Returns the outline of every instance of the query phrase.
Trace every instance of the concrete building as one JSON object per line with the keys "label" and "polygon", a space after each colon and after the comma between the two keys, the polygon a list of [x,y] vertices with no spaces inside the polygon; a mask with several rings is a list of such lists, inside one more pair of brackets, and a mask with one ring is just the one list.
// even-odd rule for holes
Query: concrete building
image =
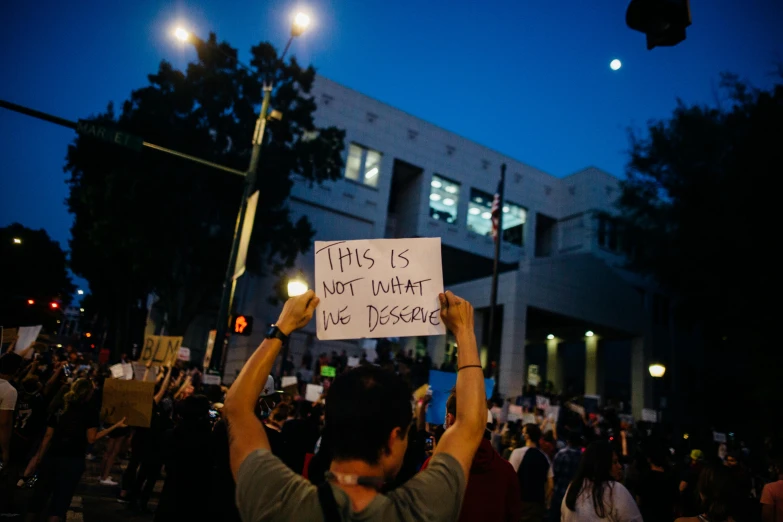
{"label": "concrete building", "polygon": [[[317,231],[315,240],[342,240],[389,237],[441,237],[443,246],[444,284],[475,305],[477,334],[482,347],[482,361],[499,359],[499,390],[506,396],[519,395],[525,382],[527,366],[535,359],[547,380],[573,391],[605,396],[617,390],[606,390],[606,380],[631,388],[619,398],[632,398],[633,413],[640,417],[642,408],[652,406],[652,381],[647,369],[653,358],[669,361],[672,347],[666,298],[651,285],[623,269],[622,242],[609,217],[619,192],[618,179],[592,166],[561,179],[319,76],[312,90],[317,104],[316,123],[320,126],[334,125],[346,131],[345,174],[342,180],[318,185],[296,182],[289,201],[293,219],[306,215]],[[276,319],[278,309],[267,304],[273,282],[245,275],[237,291],[237,311],[257,318],[253,337],[232,338],[228,351],[225,379],[229,383],[262,339],[266,325]],[[499,293],[501,338],[500,354],[490,354],[486,351],[493,251],[489,210],[502,163],[507,165]],[[307,348],[316,355],[334,350],[359,353],[361,342],[318,342],[313,321],[308,330],[297,334],[290,347],[296,362]],[[405,349],[427,350],[437,365],[454,351],[452,339],[443,336],[401,340]],[[313,252],[301,256],[292,275],[300,274],[313,285]]]}

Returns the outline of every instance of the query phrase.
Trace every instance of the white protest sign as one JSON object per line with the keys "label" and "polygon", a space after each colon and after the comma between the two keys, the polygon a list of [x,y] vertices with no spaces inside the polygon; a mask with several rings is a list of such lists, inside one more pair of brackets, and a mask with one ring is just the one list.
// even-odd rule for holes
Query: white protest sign
{"label": "white protest sign", "polygon": [[291,385],[295,385],[299,382],[296,376],[283,376],[282,378],[281,387],[284,388]]}
{"label": "white protest sign", "polygon": [[186,347],[180,347],[178,353],[178,357],[176,358],[180,361],[184,361],[186,362],[190,361],[190,349]]}
{"label": "white protest sign", "polygon": [[132,380],[133,378],[133,368],[131,363],[122,363],[121,365],[123,369],[123,378],[126,380]]}
{"label": "white protest sign", "polygon": [[358,366],[360,363],[360,358],[358,357],[349,357],[347,361],[347,366],[352,368]]}
{"label": "white protest sign", "polygon": [[550,406],[550,399],[544,396],[538,395],[536,397],[536,407],[540,409],[542,409],[546,411]]}
{"label": "white protest sign", "polygon": [[133,368],[134,380],[143,381],[145,376],[147,381],[155,381],[158,372],[159,366],[152,366],[148,369],[145,363],[139,361],[135,361],[131,363]]}
{"label": "white protest sign", "polygon": [[440,238],[409,238],[405,239],[380,239],[329,242],[315,241],[315,292],[321,298],[317,313],[317,337],[322,340],[401,337],[408,336],[443,335],[446,331],[440,319],[440,306],[437,295],[443,291]]}
{"label": "white protest sign", "polygon": [[524,424],[537,424],[536,418],[534,414],[530,413],[523,413],[522,418],[523,425]]}
{"label": "white protest sign", "polygon": [[124,372],[123,368],[121,364],[115,364],[110,367],[110,370],[113,378],[115,378],[120,379],[124,377]]}
{"label": "white protest sign", "polygon": [[653,409],[645,408],[642,411],[642,419],[643,421],[652,422],[657,422],[657,411]]}
{"label": "white protest sign", "polygon": [[508,410],[507,421],[510,422],[514,422],[522,419],[523,414],[523,410],[521,406],[514,405],[510,405]]}
{"label": "white protest sign", "polygon": [[205,385],[221,385],[221,379],[220,375],[216,375],[207,373],[202,375],[202,383]]}
{"label": "white protest sign", "polygon": [[726,443],[727,442],[727,438],[725,433],[717,432],[713,432],[713,438],[714,442],[722,443]]}
{"label": "white protest sign", "polygon": [[[18,330],[18,338],[14,350],[15,352],[20,353],[35,342],[42,328],[42,325],[35,326],[19,327]],[[28,358],[32,357],[32,352],[28,352],[27,357]]]}
{"label": "white protest sign", "polygon": [[548,410],[548,414],[547,416],[551,421],[556,422],[559,420],[560,408],[560,406],[552,406],[550,405]]}
{"label": "white protest sign", "polygon": [[319,385],[311,384],[307,384],[305,399],[309,402],[318,402],[323,391],[323,386]]}

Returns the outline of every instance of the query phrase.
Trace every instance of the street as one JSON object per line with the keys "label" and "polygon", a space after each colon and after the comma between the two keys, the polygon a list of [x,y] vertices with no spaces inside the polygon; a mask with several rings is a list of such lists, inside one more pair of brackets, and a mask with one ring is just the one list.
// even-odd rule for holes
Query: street
{"label": "street", "polygon": [[[150,512],[145,514],[131,512],[127,505],[117,502],[116,497],[119,491],[119,486],[110,487],[99,484],[99,478],[102,452],[98,452],[95,460],[87,462],[86,470],[71,503],[67,516],[67,521],[72,522],[84,521],[89,522],[136,521],[151,521],[155,510],[163,483],[162,479],[158,481],[149,503]],[[14,504],[18,513],[20,506],[26,506],[32,494],[32,490],[16,490]],[[119,458],[113,467],[111,475],[113,480],[119,481],[128,460]],[[3,517],[8,520],[22,520],[24,515],[20,514],[15,517]]]}

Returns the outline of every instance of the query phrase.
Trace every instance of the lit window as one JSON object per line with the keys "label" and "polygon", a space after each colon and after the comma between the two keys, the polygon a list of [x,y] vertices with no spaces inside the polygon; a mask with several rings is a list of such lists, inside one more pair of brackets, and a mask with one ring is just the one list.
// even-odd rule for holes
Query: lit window
{"label": "lit window", "polygon": [[[469,230],[477,234],[491,237],[492,233],[491,209],[494,196],[476,189],[471,189],[471,195],[468,207],[467,225]],[[509,243],[522,246],[524,237],[523,233],[526,220],[526,209],[513,203],[504,202],[502,223],[503,231],[503,241]]]}
{"label": "lit window", "polygon": [[348,155],[345,168],[345,177],[372,187],[377,187],[380,173],[382,153],[351,143],[349,147]]}
{"label": "lit window", "polygon": [[457,217],[457,209],[459,198],[459,183],[447,179],[438,175],[433,175],[431,183],[430,200],[430,216],[435,219],[444,221],[450,224],[456,223]]}

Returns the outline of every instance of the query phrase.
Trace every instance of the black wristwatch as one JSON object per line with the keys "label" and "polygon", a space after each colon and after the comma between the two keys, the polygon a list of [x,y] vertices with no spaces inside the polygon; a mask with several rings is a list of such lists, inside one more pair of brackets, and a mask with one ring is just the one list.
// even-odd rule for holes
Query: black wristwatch
{"label": "black wristwatch", "polygon": [[285,334],[281,331],[277,325],[272,324],[267,332],[266,337],[268,339],[278,339],[284,344],[288,342],[289,336]]}

